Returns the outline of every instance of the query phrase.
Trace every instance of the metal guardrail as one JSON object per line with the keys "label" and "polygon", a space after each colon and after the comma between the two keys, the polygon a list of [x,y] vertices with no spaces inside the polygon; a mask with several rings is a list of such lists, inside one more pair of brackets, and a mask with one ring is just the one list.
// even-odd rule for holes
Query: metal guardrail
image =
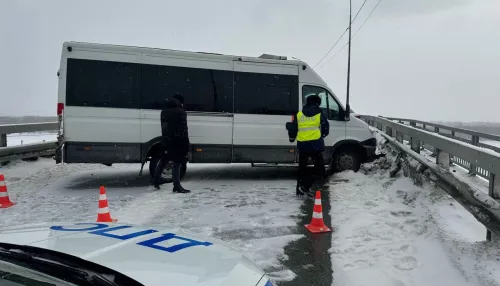
{"label": "metal guardrail", "polygon": [[54,154],[57,147],[57,141],[49,141],[49,142],[30,144],[0,148],[0,163],[7,162],[14,160],[21,159],[28,159],[35,158],[41,156],[49,156]]}
{"label": "metal guardrail", "polygon": [[36,123],[20,124],[16,124],[0,125],[0,134],[23,133],[27,132],[50,131],[54,131],[58,130],[58,123],[56,122],[45,122],[43,123]]}
{"label": "metal guardrail", "polygon": [[7,134],[46,131],[54,131],[58,130],[58,122],[45,122],[43,123],[16,124],[0,125],[0,163],[8,162],[12,160],[19,159],[37,158],[39,156],[46,156],[53,155],[57,146],[55,141],[33,144],[28,144],[17,146],[13,146],[7,147]]}
{"label": "metal guardrail", "polygon": [[[439,134],[443,136],[464,142],[476,146],[493,150],[500,153],[500,147],[482,143],[480,139],[486,139],[500,143],[500,136],[497,135],[479,132],[467,129],[453,127],[434,123],[411,119],[397,118],[387,117],[386,119],[409,125],[416,128]],[[488,171],[476,165],[472,162],[465,160],[458,155],[452,154],[452,162],[464,168],[468,169],[470,174],[477,175],[486,179],[489,179],[490,175]],[[435,147],[424,141],[420,144],[425,148],[435,153]]]}
{"label": "metal guardrail", "polygon": [[[415,119],[411,126],[400,123],[387,118],[364,115],[360,117],[370,125],[378,128],[389,141],[398,148],[432,170],[434,175],[429,178],[441,187],[480,221],[488,230],[487,239],[491,239],[491,231],[500,237],[500,153],[487,149],[436,133],[415,126]],[[469,164],[487,172],[489,184],[489,190],[487,194],[470,186],[459,180],[449,172],[452,156],[460,159]],[[434,147],[436,158],[435,164],[419,155],[423,142]],[[493,138],[498,136],[471,131],[476,136],[483,138]],[[411,147],[407,147],[402,142],[407,137]],[[438,129],[444,126],[439,124]],[[457,129],[452,127],[445,127],[451,129]],[[462,129],[460,133],[466,131]]]}

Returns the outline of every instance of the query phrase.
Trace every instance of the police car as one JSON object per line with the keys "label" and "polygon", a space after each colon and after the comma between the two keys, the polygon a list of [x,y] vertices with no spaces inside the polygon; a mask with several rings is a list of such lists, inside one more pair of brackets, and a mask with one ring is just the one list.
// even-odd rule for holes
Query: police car
{"label": "police car", "polygon": [[271,281],[255,263],[222,242],[189,234],[176,229],[167,229],[158,227],[142,227],[124,224],[90,223],[59,223],[57,224],[37,224],[0,228],[0,285],[119,285],[133,286],[137,285],[188,286],[194,285],[211,286],[219,285],[246,286],[272,286]]}

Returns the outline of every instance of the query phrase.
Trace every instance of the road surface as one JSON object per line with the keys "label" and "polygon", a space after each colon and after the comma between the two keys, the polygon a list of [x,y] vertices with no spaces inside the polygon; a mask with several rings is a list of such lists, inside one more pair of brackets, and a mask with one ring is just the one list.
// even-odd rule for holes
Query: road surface
{"label": "road surface", "polygon": [[138,164],[112,166],[75,164],[55,165],[54,160],[42,158],[35,162],[16,161],[1,169],[5,175],[10,196],[18,204],[0,212],[0,225],[65,221],[95,221],[99,187],[106,186],[112,216],[124,223],[170,225],[195,233],[225,241],[249,256],[267,272],[278,285],[341,285],[400,286],[423,285],[500,285],[500,247],[485,242],[485,229],[463,208],[441,190],[432,185],[416,186],[400,172],[394,179],[388,176],[391,158],[364,165],[359,173],[347,172],[334,175],[321,184],[325,222],[335,230],[332,234],[310,235],[303,226],[311,219],[312,201],[295,198],[295,170],[291,168],[254,168],[246,164],[220,165],[189,165],[183,186],[192,190],[192,194],[173,194],[170,185],[165,185],[160,192],[149,186],[149,176],[138,177]]}

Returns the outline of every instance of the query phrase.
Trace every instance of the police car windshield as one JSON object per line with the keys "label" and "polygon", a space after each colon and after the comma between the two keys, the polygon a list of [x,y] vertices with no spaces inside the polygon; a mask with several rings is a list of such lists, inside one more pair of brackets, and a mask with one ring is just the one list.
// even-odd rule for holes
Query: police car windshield
{"label": "police car windshield", "polygon": [[[138,286],[143,285],[136,281],[120,273],[97,264],[70,255],[36,247],[4,243],[0,243],[0,282],[8,281],[0,285],[91,285],[119,286],[123,285]],[[53,282],[46,278],[50,281],[43,281],[39,284],[36,282],[43,276],[34,274],[36,272],[45,274],[52,278]],[[12,266],[16,266],[17,273],[12,272]],[[25,269],[24,273],[19,273],[19,269]],[[15,279],[16,284],[8,279]],[[6,269],[11,265],[11,270]]]}
{"label": "police car windshield", "polygon": [[47,286],[51,285],[64,286],[70,286],[77,285],[72,283],[66,282],[57,278],[42,274],[36,271],[31,270],[27,268],[18,266],[13,264],[0,261],[0,285],[13,286],[18,286],[22,285],[27,286]]}

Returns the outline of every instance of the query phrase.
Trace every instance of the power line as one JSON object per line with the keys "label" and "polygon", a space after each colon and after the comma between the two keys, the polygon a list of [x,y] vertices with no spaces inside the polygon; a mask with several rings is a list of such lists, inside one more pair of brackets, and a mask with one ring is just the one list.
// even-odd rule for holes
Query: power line
{"label": "power line", "polygon": [[[313,68],[316,68],[329,54],[336,46],[337,45],[348,30],[350,28],[346,28],[345,30],[335,43],[329,50],[321,59],[321,60],[316,63]],[[363,8],[367,1],[368,0],[364,0],[364,1],[354,18],[351,22],[351,24],[354,22]],[[353,0],[349,0],[351,1]]]}
{"label": "power line", "polygon": [[[382,0],[379,0],[372,10],[368,16],[360,26],[353,36],[351,40],[355,38],[358,33],[362,28],[367,21],[374,12]],[[346,43],[342,48],[329,59],[321,65],[320,69],[321,68],[329,62],[339,54],[343,49],[347,47],[348,43]]]}
{"label": "power line", "polygon": [[[353,36],[352,38],[354,39],[358,33],[370,17],[376,9],[381,2],[383,0],[379,0],[372,10],[368,16],[360,26]],[[347,47],[348,43],[346,43],[342,48],[329,59],[321,65],[320,69],[321,68],[329,62],[339,54],[343,49]]]}

